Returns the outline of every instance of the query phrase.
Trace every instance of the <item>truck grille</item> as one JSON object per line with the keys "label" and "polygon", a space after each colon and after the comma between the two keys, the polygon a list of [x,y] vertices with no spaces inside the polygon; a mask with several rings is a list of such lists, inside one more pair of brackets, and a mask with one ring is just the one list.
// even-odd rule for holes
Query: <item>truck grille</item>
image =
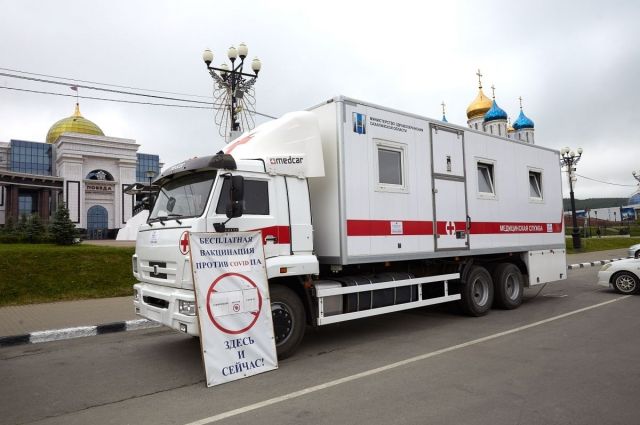
{"label": "truck grille", "polygon": [[161,262],[151,261],[150,260],[149,265],[152,269],[154,269],[149,272],[150,277],[162,279],[167,279],[167,273],[154,272],[159,268],[166,268],[167,266],[166,262]]}
{"label": "truck grille", "polygon": [[169,302],[164,300],[153,297],[148,296],[144,296],[143,299],[144,303],[158,308],[167,309],[169,305]]}

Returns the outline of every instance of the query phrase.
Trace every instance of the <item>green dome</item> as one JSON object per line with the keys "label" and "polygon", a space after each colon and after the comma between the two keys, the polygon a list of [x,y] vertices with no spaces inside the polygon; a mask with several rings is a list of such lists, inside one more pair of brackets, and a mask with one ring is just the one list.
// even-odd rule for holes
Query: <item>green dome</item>
{"label": "green dome", "polygon": [[53,124],[49,130],[46,137],[46,142],[50,144],[54,143],[63,133],[68,132],[79,133],[93,135],[104,136],[103,132],[96,124],[82,116],[79,109],[79,104],[76,104],[75,113],[71,116],[60,120]]}

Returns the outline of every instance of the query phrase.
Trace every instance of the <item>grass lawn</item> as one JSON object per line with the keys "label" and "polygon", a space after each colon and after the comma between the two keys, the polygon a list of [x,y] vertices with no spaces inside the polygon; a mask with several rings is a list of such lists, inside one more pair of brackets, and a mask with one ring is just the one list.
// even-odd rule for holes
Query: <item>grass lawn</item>
{"label": "grass lawn", "polygon": [[132,295],[132,286],[135,282],[131,269],[131,255],[135,252],[133,247],[126,248],[85,245],[60,246],[48,244],[0,244],[0,306],[17,305],[67,300],[111,297]]}
{"label": "grass lawn", "polygon": [[581,238],[582,246],[581,250],[574,250],[572,238],[568,237],[566,240],[567,249],[567,253],[571,254],[575,253],[596,251],[627,248],[634,244],[640,243],[640,237],[622,237],[618,238],[614,237],[600,238],[595,237],[593,238]]}

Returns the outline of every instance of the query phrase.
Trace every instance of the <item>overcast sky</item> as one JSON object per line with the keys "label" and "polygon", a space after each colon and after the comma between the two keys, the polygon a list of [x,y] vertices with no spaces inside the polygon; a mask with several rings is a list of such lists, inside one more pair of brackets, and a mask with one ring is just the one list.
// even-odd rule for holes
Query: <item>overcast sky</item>
{"label": "overcast sky", "polygon": [[[486,95],[494,83],[497,103],[515,120],[518,113],[518,97],[522,95],[525,114],[535,122],[537,144],[556,149],[566,146],[585,149],[577,171],[580,176],[629,186],[607,185],[579,177],[575,191],[577,198],[630,196],[636,188],[631,172],[640,169],[640,144],[638,132],[640,117],[640,3],[636,1],[481,1],[374,1],[358,2],[325,0],[321,2],[283,1],[66,1],[0,0],[0,68],[148,89],[210,97],[213,85],[202,61],[202,50],[211,48],[216,66],[225,61],[228,47],[245,41],[249,48],[249,59],[258,56],[264,64],[255,88],[258,112],[276,116],[311,106],[339,94],[434,118],[441,118],[441,101],[446,101],[448,121],[466,126],[466,109],[477,93],[476,69],[481,68]],[[82,115],[98,124],[107,136],[135,139],[141,146],[140,152],[157,153],[167,166],[189,157],[215,153],[224,145],[210,110],[170,108],[80,99]],[[0,89],[0,142],[14,139],[43,141],[52,123],[72,114],[76,99]],[[0,86],[72,94],[69,88],[0,76]],[[162,101],[81,89],[79,95],[143,101]]]}

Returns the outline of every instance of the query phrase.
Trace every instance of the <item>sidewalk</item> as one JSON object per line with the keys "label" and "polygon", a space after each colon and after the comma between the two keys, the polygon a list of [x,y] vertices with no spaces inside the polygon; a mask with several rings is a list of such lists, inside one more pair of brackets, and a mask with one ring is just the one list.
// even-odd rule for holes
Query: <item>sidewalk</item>
{"label": "sidewalk", "polygon": [[69,328],[83,326],[90,326],[138,319],[134,312],[133,297],[112,298],[72,301],[4,307],[0,307],[0,337],[25,334],[39,331]]}
{"label": "sidewalk", "polygon": [[[85,326],[94,326],[135,320],[141,318],[135,315],[132,297],[113,298],[73,301],[5,307],[0,307],[0,337],[29,334],[34,332],[63,329]],[[579,254],[572,254],[567,256],[567,265],[625,257],[627,252],[626,248],[620,249]]]}

